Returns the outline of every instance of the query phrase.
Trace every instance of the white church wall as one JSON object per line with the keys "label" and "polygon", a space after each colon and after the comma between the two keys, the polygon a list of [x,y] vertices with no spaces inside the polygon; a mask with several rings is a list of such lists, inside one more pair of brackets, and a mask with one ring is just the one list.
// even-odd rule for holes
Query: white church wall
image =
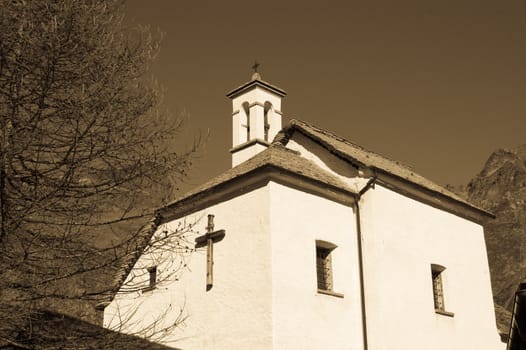
{"label": "white church wall", "polygon": [[[184,220],[191,222],[198,221],[194,229],[200,231],[189,237],[192,244],[195,237],[204,234],[207,221],[207,214],[215,214],[215,230],[225,229],[226,235],[223,240],[214,244],[214,282],[212,290],[206,291],[206,246],[189,255],[184,273],[179,274],[178,280],[160,286],[152,291],[130,295],[118,295],[105,311],[105,326],[110,327],[118,322],[118,318],[112,318],[119,310],[123,312],[128,308],[141,304],[132,320],[131,328],[125,329],[126,333],[132,333],[143,328],[151,320],[171,306],[174,310],[171,315],[176,315],[181,307],[186,318],[183,324],[170,335],[168,345],[184,349],[198,350],[203,349],[254,349],[269,350],[272,346],[271,323],[272,325],[271,302],[272,282],[271,278],[269,226],[269,187],[263,187],[188,216]],[[148,254],[144,254],[135,266],[141,268],[150,264]],[[167,223],[167,229],[175,229],[183,219]],[[163,280],[163,266],[159,265],[158,276]],[[148,286],[147,277],[144,277],[144,286]],[[166,228],[161,226],[158,233]]]}
{"label": "white church wall", "polygon": [[[437,349],[504,349],[506,345],[500,342],[496,327],[487,256],[482,226],[457,216],[418,202],[377,185],[366,193],[361,202],[362,233],[363,237],[367,327],[370,350],[386,350],[415,348],[432,350]],[[439,264],[446,268],[443,274],[443,291],[446,311],[454,313],[453,317],[435,313],[431,272],[431,264]]]}
{"label": "white church wall", "polygon": [[[359,277],[355,219],[352,208],[337,203],[323,198],[270,182],[271,234],[272,238],[273,336],[274,350],[287,349],[317,350],[322,349],[363,349],[362,342]],[[334,288],[334,292],[341,293],[343,297],[317,293],[316,252],[316,239],[330,242],[338,246],[331,252]]]}
{"label": "white church wall", "polygon": [[[364,247],[364,261],[367,321],[369,349],[377,350],[406,349],[416,345],[426,349],[455,349],[472,348],[489,349],[504,349],[506,344],[501,343],[496,328],[486,249],[482,226],[441,210],[429,206],[377,185],[374,189],[369,190],[364,197],[361,210]],[[357,191],[363,188],[368,179],[359,177],[358,172],[345,161],[337,157],[315,142],[296,131],[286,146],[295,150],[318,166],[337,176]],[[437,314],[434,309],[431,273],[431,264],[438,264],[446,267],[443,277],[446,310],[454,313],[453,317]]]}

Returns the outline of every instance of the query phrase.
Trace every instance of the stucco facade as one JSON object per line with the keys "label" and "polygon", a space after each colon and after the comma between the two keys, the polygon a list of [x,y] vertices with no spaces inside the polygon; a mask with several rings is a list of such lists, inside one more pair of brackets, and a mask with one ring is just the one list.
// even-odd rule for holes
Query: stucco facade
{"label": "stucco facade", "polygon": [[[353,208],[318,196],[292,189],[277,183],[270,183],[271,222],[269,235],[272,243],[272,280],[273,350],[295,349],[363,349],[362,344],[360,293],[355,218]],[[337,246],[332,252],[332,260],[334,291],[340,295],[321,294],[317,291],[316,276],[316,240],[331,242]]]}
{"label": "stucco facade", "polygon": [[[142,330],[172,306],[172,315],[177,315],[181,308],[185,320],[174,332],[166,337],[167,345],[173,346],[183,349],[272,349],[271,325],[272,321],[271,307],[272,279],[271,275],[270,244],[268,233],[270,229],[269,188],[263,187],[233,199],[160,226],[156,234],[161,235],[164,230],[175,230],[183,220],[185,225],[196,224],[194,232],[186,237],[190,242],[205,231],[206,215],[210,213],[215,214],[215,227],[225,229],[226,235],[222,241],[214,244],[214,284],[212,290],[206,291],[206,246],[189,255],[176,277],[159,285],[152,291],[118,295],[105,311],[105,326],[110,328],[118,324],[119,318],[112,317],[118,313],[125,313],[127,308],[138,308],[124,331],[130,333]],[[151,264],[151,258],[145,253],[133,268],[140,271]],[[158,278],[163,281],[163,273],[167,272],[162,263],[158,268]],[[144,288],[149,285],[146,274],[143,279]],[[167,257],[159,261],[167,263],[171,259]],[[165,324],[174,319],[167,319]]]}
{"label": "stucco facade", "polygon": [[[506,345],[501,342],[497,331],[483,228],[480,224],[414,199],[377,184],[365,192],[359,203],[363,262],[366,335],[368,349],[409,349],[414,348],[437,349],[504,349]],[[304,135],[299,134],[293,136],[287,145],[318,166],[340,178],[358,191],[365,187],[366,179],[359,176],[353,167]],[[434,309],[431,270],[431,264],[443,265],[446,269],[443,274],[444,294],[446,311],[454,315],[436,313]]]}
{"label": "stucco facade", "polygon": [[[147,289],[133,293],[117,293],[105,310],[105,327],[120,325],[123,318],[129,318],[124,332],[135,333],[159,318],[168,324],[180,316],[183,321],[164,338],[165,344],[186,350],[216,349],[221,350],[254,349],[258,350],[329,349],[351,350],[466,349],[496,350],[505,348],[497,333],[483,230],[478,220],[482,215],[489,215],[399,164],[302,122],[294,121],[280,132],[273,128],[280,123],[281,98],[285,93],[280,89],[256,80],[243,85],[229,94],[233,101],[233,146],[244,146],[233,151],[234,167],[159,211],[162,219],[151,239],[187,226],[192,228],[187,235],[188,252],[144,252],[126,278]],[[206,246],[193,251],[195,238],[204,234],[209,214],[215,215],[215,229],[225,229],[225,237],[213,245],[213,286],[206,288],[207,264]],[[267,116],[274,143],[251,142],[259,139],[264,131],[264,106],[269,100],[273,108]],[[330,288],[320,289],[320,265],[330,253],[330,264],[323,265],[323,274],[330,274]],[[150,291],[147,269],[157,265],[158,284]],[[436,289],[431,266],[441,266],[440,293]],[[240,130],[251,115],[251,133]],[[331,248],[322,254],[320,243]],[[437,294],[441,299],[441,308],[437,308]]]}
{"label": "stucco facade", "polygon": [[[225,238],[214,245],[214,286],[207,292],[205,287],[206,265],[206,247],[186,257],[186,267],[178,273],[177,280],[166,281],[151,291],[118,295],[105,311],[105,326],[111,328],[121,320],[111,316],[118,313],[126,314],[126,308],[137,310],[125,332],[133,333],[146,327],[169,308],[174,317],[182,307],[185,323],[174,331],[170,338],[177,341],[166,343],[181,349],[318,349],[326,344],[328,336],[336,348],[361,349],[361,325],[360,300],[354,215],[351,207],[271,181],[261,188],[160,226],[157,235],[180,226],[181,222],[196,224],[196,231],[190,238],[200,235],[204,230],[207,214],[215,214],[215,226],[226,231]],[[316,284],[315,240],[330,241],[338,246],[333,252],[334,280],[335,291],[341,293],[343,297],[318,293]],[[161,262],[157,269],[161,281],[169,261],[178,257],[153,258],[146,252],[134,267],[138,275],[152,265]],[[148,277],[143,275],[142,284],[148,287]],[[347,217],[346,223],[333,219],[337,217]],[[175,319],[167,318],[166,324]]]}
{"label": "stucco facade", "polygon": [[[366,313],[369,349],[413,349],[415,344],[419,344],[422,349],[504,349],[497,332],[486,251],[482,227],[465,219],[421,203],[380,186],[376,186],[365,194],[361,202],[362,234],[363,239]],[[446,268],[442,274],[445,310],[453,315],[435,313],[431,275],[431,264],[441,265]]]}
{"label": "stucco facade", "polygon": [[[111,315],[141,304],[126,333],[140,330],[171,307],[174,317],[182,307],[185,321],[169,338],[176,341],[166,343],[182,349],[319,349],[329,345],[334,349],[364,349],[355,208],[270,181],[263,187],[160,226],[159,233],[177,227],[182,220],[196,223],[195,237],[204,232],[206,214],[214,214],[216,227],[226,230],[225,238],[214,245],[214,287],[207,292],[205,287],[206,265],[205,247],[188,256],[177,278],[147,292],[117,296],[105,311],[106,326],[112,327]],[[482,229],[479,225],[408,198],[377,185],[366,193],[360,201],[368,349],[462,349],[474,346],[478,349],[504,349],[496,330],[488,268]],[[337,245],[332,254],[334,292],[342,295],[321,294],[316,289],[315,240],[327,241]],[[430,267],[434,262],[445,266],[444,294],[446,308],[453,316],[439,314],[434,311]],[[136,269],[143,270],[155,262],[146,253],[136,264]],[[163,269],[161,263],[158,277],[162,280]],[[142,283],[147,287],[148,281],[145,275]]]}

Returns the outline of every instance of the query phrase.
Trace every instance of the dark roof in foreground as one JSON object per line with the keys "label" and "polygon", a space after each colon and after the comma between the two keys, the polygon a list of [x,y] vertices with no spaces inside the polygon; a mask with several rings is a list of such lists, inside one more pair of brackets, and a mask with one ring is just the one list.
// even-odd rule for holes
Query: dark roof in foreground
{"label": "dark roof in foreground", "polygon": [[[35,310],[27,319],[26,325],[19,325],[14,333],[15,337],[3,338],[0,342],[0,348],[17,349],[47,349],[51,350],[58,349],[109,350],[126,350],[130,349],[141,350],[179,350],[137,336],[116,332],[67,315],[51,311],[43,310]],[[16,307],[13,307],[13,312],[16,312]]]}
{"label": "dark roof in foreground", "polygon": [[397,177],[422,188],[441,195],[474,209],[486,215],[493,217],[493,214],[468,202],[464,199],[452,192],[424,177],[414,172],[413,170],[399,162],[373,152],[366,149],[350,141],[340,137],[332,133],[300,120],[292,119],[286,127],[277,135],[275,140],[286,145],[290,137],[295,130],[314,140],[338,156],[352,163],[389,174]]}

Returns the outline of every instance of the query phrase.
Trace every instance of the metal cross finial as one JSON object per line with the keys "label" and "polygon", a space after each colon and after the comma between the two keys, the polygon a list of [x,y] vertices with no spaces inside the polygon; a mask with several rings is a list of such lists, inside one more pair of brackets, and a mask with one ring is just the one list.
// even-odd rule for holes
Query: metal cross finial
{"label": "metal cross finial", "polygon": [[258,72],[258,68],[260,65],[261,64],[256,61],[255,61],[252,67],[252,68],[254,71],[254,73],[252,75],[252,80],[261,80],[261,76]]}
{"label": "metal cross finial", "polygon": [[255,61],[252,67],[252,68],[254,71],[254,73],[258,73],[258,68],[260,65],[261,64],[257,62],[257,61]]}

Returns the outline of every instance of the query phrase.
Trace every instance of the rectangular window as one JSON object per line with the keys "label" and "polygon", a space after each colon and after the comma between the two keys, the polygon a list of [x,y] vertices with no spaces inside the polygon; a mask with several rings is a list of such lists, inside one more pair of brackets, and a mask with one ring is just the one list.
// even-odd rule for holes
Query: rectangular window
{"label": "rectangular window", "polygon": [[438,314],[447,316],[454,317],[454,313],[446,311],[444,297],[444,278],[446,268],[443,266],[435,264],[431,264],[431,272],[433,295],[435,312]]}
{"label": "rectangular window", "polygon": [[443,291],[442,276],[442,271],[440,271],[432,270],[432,280],[433,290],[434,304],[435,310],[439,310],[443,311],[445,310],[444,301]]}
{"label": "rectangular window", "polygon": [[147,270],[149,274],[149,286],[142,290],[146,291],[151,290],[155,288],[157,283],[157,266],[154,266],[147,268]]}
{"label": "rectangular window", "polygon": [[331,249],[326,248],[318,246],[316,248],[316,255],[317,281],[318,289],[328,291],[332,291],[333,288],[332,277]]}

